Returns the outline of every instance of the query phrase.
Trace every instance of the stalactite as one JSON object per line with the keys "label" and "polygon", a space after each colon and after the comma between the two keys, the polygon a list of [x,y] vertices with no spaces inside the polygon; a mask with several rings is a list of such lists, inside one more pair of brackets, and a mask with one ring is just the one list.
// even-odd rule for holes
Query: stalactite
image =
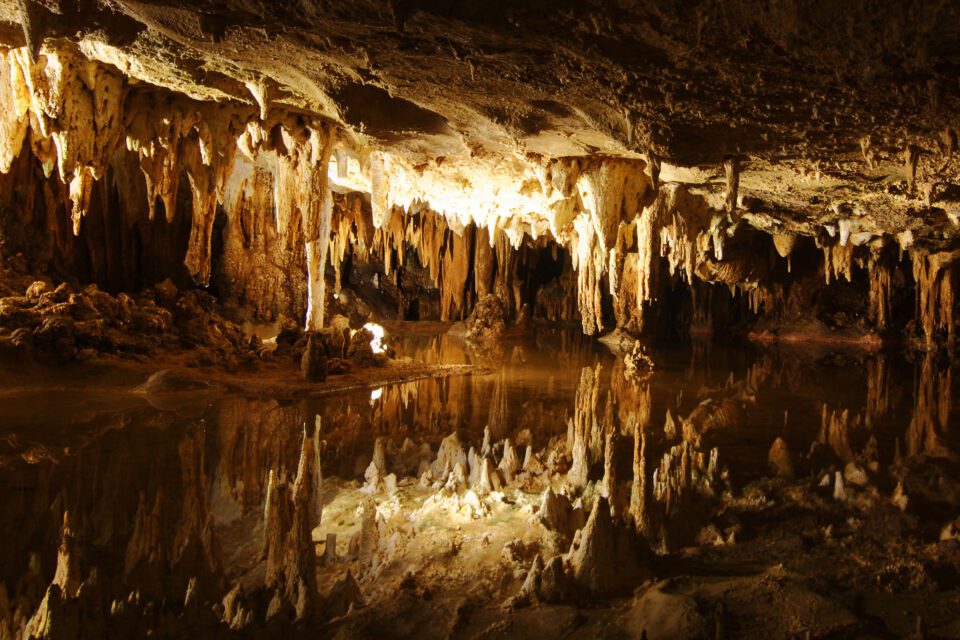
{"label": "stalactite", "polygon": [[938,330],[945,330],[950,340],[954,339],[956,328],[953,312],[955,303],[954,294],[955,266],[960,256],[960,250],[928,254],[917,252],[912,253],[914,278],[916,283],[917,308],[916,315],[928,345],[933,345]]}
{"label": "stalactite", "polygon": [[373,223],[376,229],[384,228],[392,215],[392,204],[389,198],[389,181],[390,177],[389,156],[380,152],[375,152],[370,155],[369,163],[370,167],[371,204]]}
{"label": "stalactite", "polygon": [[581,215],[575,219],[574,224],[577,231],[576,249],[572,252],[575,257],[574,267],[577,271],[578,308],[580,312],[583,331],[588,335],[592,335],[602,330],[603,326],[601,279],[606,269],[606,258],[596,235],[593,223],[587,216]]}
{"label": "stalactite", "polygon": [[302,232],[305,245],[307,276],[307,311],[305,326],[308,331],[317,331],[323,328],[325,309],[325,287],[324,270],[327,262],[332,212],[332,196],[328,187],[328,165],[335,141],[335,133],[329,125],[321,124],[314,126],[298,126],[281,130],[282,146],[287,152],[277,154],[275,189],[274,197],[277,210],[277,227],[282,239],[288,232],[292,223],[298,225]]}
{"label": "stalactite", "polygon": [[828,286],[832,279],[839,279],[842,275],[848,282],[852,281],[852,273],[854,245],[849,243],[845,244],[838,244],[824,244],[822,248],[824,256],[824,272],[825,282]]}
{"label": "stalactite", "polygon": [[481,299],[492,291],[496,257],[493,250],[493,237],[489,229],[485,227],[477,227],[475,236],[474,249],[474,282],[477,299]]}
{"label": "stalactite", "polygon": [[5,174],[10,172],[12,163],[20,153],[28,130],[27,114],[30,108],[30,95],[24,75],[23,67],[19,64],[17,51],[6,51],[0,60],[0,172]]}
{"label": "stalactite", "polygon": [[791,257],[796,247],[798,239],[797,235],[792,234],[774,233],[772,238],[775,249],[780,257],[787,259],[787,265],[788,273],[792,271],[792,264]]}
{"label": "stalactite", "polygon": [[472,226],[462,234],[449,233],[447,237],[447,241],[443,253],[439,286],[441,298],[441,320],[446,321],[460,318],[464,314],[465,306],[466,283],[470,272],[472,253]]}
{"label": "stalactite", "polygon": [[[650,185],[644,171],[645,163],[639,160],[635,161],[609,158],[600,160],[583,168],[578,176],[577,187],[580,193],[583,208],[589,215],[601,252],[606,253],[615,247],[621,223],[632,220],[639,213]],[[582,231],[578,227],[578,231],[582,236]]]}
{"label": "stalactite", "polygon": [[666,258],[671,274],[680,273],[688,283],[692,282],[698,265],[716,242],[709,230],[713,219],[725,214],[715,209],[707,199],[700,195],[692,193],[686,185],[666,183],[659,190],[655,199],[636,219],[637,271],[637,304],[641,306],[657,299],[656,285],[659,281],[660,258]]}
{"label": "stalactite", "polygon": [[504,304],[509,312],[512,311],[514,315],[520,310],[516,307],[513,291],[513,278],[515,271],[514,267],[517,256],[516,247],[512,246],[509,236],[502,229],[498,229],[493,232],[494,242],[494,251],[496,259],[496,269],[493,287],[493,292]]}
{"label": "stalactite", "polygon": [[166,221],[171,223],[176,213],[176,198],[179,185],[179,162],[181,141],[195,124],[198,115],[193,111],[185,109],[180,103],[169,97],[164,100],[152,93],[143,92],[131,95],[127,100],[126,145],[129,150],[137,153],[140,159],[140,166],[145,176],[150,219],[154,220],[157,199],[163,203]]}
{"label": "stalactite", "polygon": [[274,209],[274,181],[280,177],[274,174],[267,162],[267,153],[261,153],[255,164],[244,155],[237,155],[234,170],[226,188],[223,206],[226,214],[220,276],[222,298],[253,309],[256,317],[273,320],[276,314],[283,314],[289,317],[301,317],[306,309],[306,280],[302,266],[306,260],[304,243],[290,230],[279,230]]}
{"label": "stalactite", "polygon": [[214,219],[216,214],[217,200],[213,172],[209,167],[204,166],[200,158],[199,145],[187,144],[184,149],[186,157],[182,161],[187,170],[192,194],[192,209],[191,228],[187,251],[184,262],[196,282],[205,286],[209,281],[211,264],[211,243]]}
{"label": "stalactite", "polygon": [[637,245],[638,254],[637,263],[637,293],[636,297],[638,305],[655,300],[657,295],[655,285],[659,277],[659,230],[666,208],[664,199],[659,197],[652,205],[644,209],[636,221]]}
{"label": "stalactite", "polygon": [[868,269],[870,286],[869,291],[869,317],[878,329],[885,329],[890,319],[891,305],[893,267],[882,248],[873,250]]}
{"label": "stalactite", "polygon": [[55,165],[61,182],[68,186],[68,196],[72,204],[71,216],[75,235],[79,233],[80,222],[89,209],[92,185],[95,180],[101,178],[118,145],[124,125],[121,114],[126,88],[121,75],[101,65],[90,62],[70,50],[45,50],[35,62],[31,52],[22,48],[6,52],[4,56],[0,95],[4,108],[2,127],[5,139],[0,154],[0,170],[9,171],[13,158],[19,154],[28,128],[32,150],[43,164],[45,175],[49,176]]}
{"label": "stalactite", "polygon": [[373,238],[374,232],[368,211],[364,207],[363,197],[356,193],[351,193],[344,196],[335,197],[331,225],[329,260],[335,271],[335,293],[339,294],[342,286],[341,269],[349,248],[358,256],[368,257],[373,247]]}

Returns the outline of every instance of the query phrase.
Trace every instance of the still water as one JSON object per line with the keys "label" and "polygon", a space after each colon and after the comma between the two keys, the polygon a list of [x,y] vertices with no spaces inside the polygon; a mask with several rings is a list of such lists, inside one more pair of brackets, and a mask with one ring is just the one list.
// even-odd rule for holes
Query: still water
{"label": "still water", "polygon": [[[0,578],[11,610],[35,607],[53,576],[66,512],[84,576],[95,567],[106,593],[125,593],[133,589],[181,600],[185,583],[202,569],[226,583],[248,569],[257,555],[267,479],[270,471],[295,473],[304,425],[321,425],[324,501],[336,501],[338,491],[360,486],[377,438],[386,437],[394,451],[407,439],[436,453],[440,440],[456,430],[462,442],[479,450],[486,427],[493,442],[508,438],[537,452],[566,437],[579,412],[609,422],[624,435],[616,453],[630,469],[630,432],[643,420],[652,461],[671,446],[663,426],[672,420],[677,430],[701,408],[703,450],[716,448],[730,485],[736,489],[769,474],[768,453],[775,438],[782,437],[796,458],[798,476],[819,471],[813,461],[822,449],[839,463],[868,454],[883,469],[898,456],[930,455],[950,458],[959,448],[960,432],[949,365],[933,356],[728,346],[699,342],[652,351],[657,369],[640,384],[650,394],[644,408],[636,406],[636,387],[624,380],[622,361],[603,347],[570,331],[541,331],[535,338],[513,341],[479,359],[458,339],[442,335],[414,335],[394,341],[398,354],[428,363],[478,363],[481,373],[415,381],[331,397],[293,400],[226,394],[213,389],[181,389],[152,394],[131,393],[144,375],[118,370],[6,371],[0,396]],[[417,477],[418,469],[397,464],[397,475]],[[323,540],[323,522],[313,538]]]}

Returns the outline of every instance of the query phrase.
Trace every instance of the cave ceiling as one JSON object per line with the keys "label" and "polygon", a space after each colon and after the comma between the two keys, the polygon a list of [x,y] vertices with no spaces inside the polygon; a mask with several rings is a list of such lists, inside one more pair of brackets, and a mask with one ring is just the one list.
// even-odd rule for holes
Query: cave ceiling
{"label": "cave ceiling", "polygon": [[402,163],[417,183],[390,204],[437,199],[434,208],[465,219],[517,217],[535,236],[539,229],[560,235],[573,217],[537,209],[555,204],[542,185],[558,179],[548,169],[556,159],[616,157],[635,160],[654,187],[661,181],[687,183],[722,200],[734,182],[739,214],[766,230],[812,234],[844,220],[851,233],[895,235],[903,244],[949,245],[958,233],[960,162],[956,159],[960,109],[960,4],[947,2],[790,1],[672,2],[321,2],[181,2],[6,0],[0,3],[0,43],[12,48],[28,44],[34,56],[65,49],[124,73],[131,85],[156,86],[199,101],[227,104],[254,119],[301,117],[336,124],[360,161],[349,187],[369,190],[371,155],[387,154],[377,162]]}

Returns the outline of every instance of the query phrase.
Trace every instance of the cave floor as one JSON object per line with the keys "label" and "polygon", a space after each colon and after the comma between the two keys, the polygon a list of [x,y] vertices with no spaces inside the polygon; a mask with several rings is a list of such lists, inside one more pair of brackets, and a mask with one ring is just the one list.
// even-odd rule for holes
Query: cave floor
{"label": "cave floor", "polygon": [[[81,581],[95,571],[103,596],[102,629],[124,638],[152,629],[171,637],[192,629],[208,635],[299,633],[344,638],[427,637],[814,637],[960,637],[960,584],[958,430],[950,368],[931,355],[802,346],[721,345],[701,340],[652,350],[653,371],[631,379],[621,359],[575,331],[544,328],[476,352],[435,325],[390,326],[398,358],[393,364],[306,385],[292,368],[264,367],[252,372],[197,371],[176,362],[5,370],[1,396],[0,467],[5,543],[0,554],[0,621],[30,617],[65,562]],[[271,572],[267,540],[274,525],[263,507],[272,485],[296,475],[305,425],[318,428],[323,514],[310,524],[319,602],[309,619],[292,622],[263,587]],[[644,551],[634,568],[615,553],[594,555],[595,575],[635,572],[636,577],[601,595],[595,583],[581,583],[576,549],[590,545],[583,523],[602,495],[610,506],[616,531],[637,526],[631,498],[638,463],[648,483]],[[573,581],[564,589],[526,588],[532,564],[560,556]],[[200,589],[215,618],[189,615],[183,593]],[[560,496],[566,520],[548,517],[545,494]],[[448,461],[460,456],[469,461],[459,479]],[[645,459],[636,457],[637,428],[645,433]],[[70,544],[63,543],[63,513],[70,513]]]}

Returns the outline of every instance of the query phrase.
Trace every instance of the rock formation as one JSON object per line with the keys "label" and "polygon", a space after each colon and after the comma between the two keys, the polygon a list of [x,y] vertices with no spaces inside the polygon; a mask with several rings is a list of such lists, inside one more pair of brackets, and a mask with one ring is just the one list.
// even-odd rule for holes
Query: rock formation
{"label": "rock formation", "polygon": [[[280,636],[614,636],[736,634],[750,637],[955,635],[958,526],[956,374],[960,273],[960,4],[942,1],[557,3],[311,0],[293,3],[0,0],[0,516],[7,534],[0,548],[0,639],[81,637]],[[875,604],[886,597],[910,606],[895,615]]]}

